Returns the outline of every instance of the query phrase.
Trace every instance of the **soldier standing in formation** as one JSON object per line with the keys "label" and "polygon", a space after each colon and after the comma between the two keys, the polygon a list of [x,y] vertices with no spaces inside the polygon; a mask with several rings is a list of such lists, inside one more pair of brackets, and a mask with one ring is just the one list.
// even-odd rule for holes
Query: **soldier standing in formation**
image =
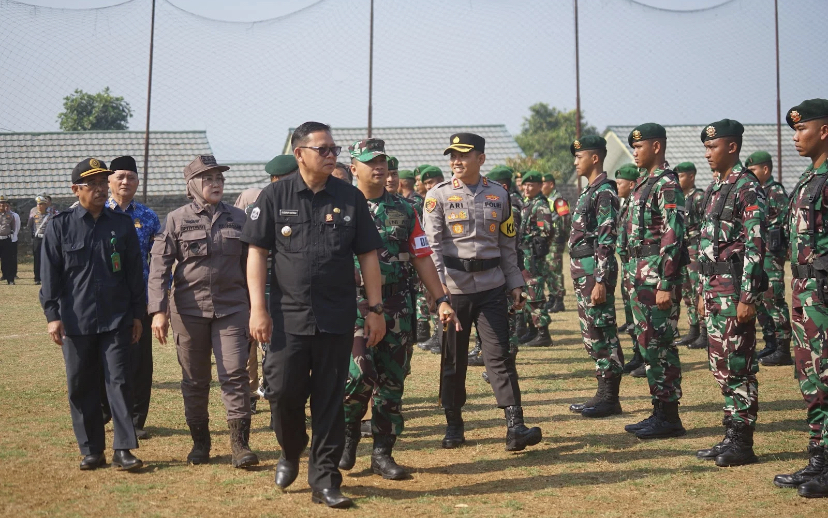
{"label": "soldier standing in formation", "polygon": [[711,169],[719,172],[720,178],[704,196],[699,260],[701,276],[697,302],[700,316],[704,316],[708,332],[710,368],[721,389],[725,401],[723,423],[726,430],[724,439],[712,448],[698,451],[697,458],[714,461],[719,467],[736,466],[758,461],[753,451],[753,434],[758,411],[758,393],[755,324],[756,304],[761,302],[767,279],[762,269],[765,252],[765,194],[758,180],[739,160],[744,128],[739,122],[727,118],[707,125],[701,132],[701,140],[706,150],[706,157]]}
{"label": "soldier standing in formation", "polygon": [[697,310],[697,298],[699,278],[698,263],[702,204],[705,192],[695,186],[696,174],[696,166],[691,162],[678,163],[674,170],[678,175],[680,186],[685,197],[685,243],[687,247],[690,262],[682,268],[682,296],[686,311],[689,329],[687,335],[677,342],[677,345],[698,348],[707,347],[707,332],[705,327],[703,333],[700,329],[700,321]]}
{"label": "soldier standing in formation", "polygon": [[788,125],[795,130],[793,141],[799,154],[811,159],[812,163],[801,176],[792,192],[789,218],[787,224],[790,237],[792,280],[792,322],[794,341],[795,373],[806,405],[810,436],[808,446],[809,464],[795,473],[777,475],[773,483],[780,487],[798,488],[799,496],[811,498],[828,498],[828,169],[828,99],[810,99],[788,110],[786,118]]}
{"label": "soldier standing in formation", "polygon": [[542,193],[547,198],[552,215],[553,223],[553,233],[555,237],[548,256],[549,274],[546,280],[550,296],[546,307],[550,313],[565,311],[564,302],[566,291],[563,276],[563,256],[571,227],[570,207],[568,203],[556,189],[556,181],[552,173],[543,174]]}
{"label": "soldier standing in formation", "polygon": [[465,381],[467,368],[469,336],[472,322],[477,321],[477,328],[482,340],[483,357],[498,406],[504,409],[507,424],[506,447],[507,451],[520,451],[543,440],[540,428],[527,428],[524,423],[518,379],[514,361],[509,351],[507,292],[518,310],[524,305],[522,296],[523,278],[517,265],[515,242],[516,234],[508,192],[500,185],[480,176],[480,169],[485,161],[485,139],[469,132],[450,136],[450,144],[443,154],[449,154],[454,178],[448,182],[442,182],[429,191],[426,198],[424,219],[426,236],[433,252],[432,256],[445,289],[451,293],[451,302],[457,313],[462,329],[458,332],[450,325],[441,363],[441,404],[445,411],[447,426],[442,444],[443,448],[456,448],[465,442],[462,408],[466,401]]}
{"label": "soldier standing in formation", "polygon": [[572,228],[569,240],[570,258],[570,269],[577,301],[580,327],[586,350],[595,363],[598,388],[595,396],[584,403],[571,405],[570,410],[586,417],[599,418],[622,413],[619,392],[624,360],[618,337],[614,295],[618,277],[618,268],[615,256],[619,204],[615,182],[608,179],[602,164],[606,156],[606,140],[599,136],[587,136],[573,142],[570,149],[573,156],[576,174],[587,181],[587,185],[581,193],[577,202],[572,220]]}
{"label": "soldier standing in formation", "polygon": [[645,123],[635,128],[627,139],[642,174],[633,192],[624,228],[627,235],[630,260],[635,263],[634,292],[632,304],[636,340],[644,358],[648,383],[654,409],[652,415],[638,423],[627,425],[624,429],[642,439],[683,436],[686,432],[677,411],[681,394],[681,366],[678,350],[674,343],[678,320],[684,228],[684,197],[674,172],[668,170],[665,158],[666,132],[663,126],[655,123]]}
{"label": "soldier standing in formation", "polygon": [[793,365],[790,349],[792,331],[789,308],[785,295],[784,270],[788,249],[788,239],[785,227],[789,210],[789,199],[783,186],[772,178],[772,160],[770,154],[764,151],[757,151],[749,156],[745,163],[746,167],[751,170],[761,183],[766,196],[766,212],[767,244],[763,268],[769,279],[769,286],[757,308],[757,318],[761,326],[766,344],[765,348],[758,353],[759,361],[764,366]]}
{"label": "soldier standing in formation", "polygon": [[34,264],[34,279],[35,285],[41,285],[41,255],[42,243],[48,223],[56,213],[55,209],[49,205],[50,203],[46,196],[40,195],[35,198],[36,206],[30,214],[27,226],[32,236],[32,245]]}
{"label": "soldier standing in formation", "polygon": [[5,195],[0,195],[0,272],[2,272],[2,277],[0,281],[5,280],[8,285],[14,285],[17,274],[18,263],[17,252],[17,243],[19,232],[21,227],[19,215],[11,210],[11,207]]}
{"label": "soldier standing in formation", "polygon": [[392,194],[397,194],[399,191],[399,163],[397,158],[389,155],[387,158],[387,177],[385,187],[386,191]]}
{"label": "soldier standing in formation", "polygon": [[527,171],[522,178],[522,186],[525,204],[521,212],[521,222],[518,228],[518,246],[523,256],[523,266],[521,270],[526,286],[529,310],[528,333],[520,338],[520,343],[528,347],[546,347],[554,345],[549,333],[550,318],[547,308],[544,290],[545,281],[550,275],[547,257],[555,238],[553,227],[552,214],[548,201],[541,191],[542,175],[536,171]]}

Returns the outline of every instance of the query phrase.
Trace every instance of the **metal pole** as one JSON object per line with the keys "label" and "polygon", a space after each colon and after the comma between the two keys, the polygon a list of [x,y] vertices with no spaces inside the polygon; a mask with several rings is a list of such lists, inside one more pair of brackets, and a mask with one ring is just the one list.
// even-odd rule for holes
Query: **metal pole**
{"label": "metal pole", "polygon": [[781,125],[780,73],[779,46],[778,8],[778,0],[774,0],[775,13],[776,61],[776,83],[777,97],[776,101],[777,115],[777,170],[778,182],[782,184],[782,148]]}
{"label": "metal pole", "polygon": [[373,75],[373,46],[374,24],[374,0],[371,0],[370,13],[370,32],[369,55],[369,71],[368,114],[368,122],[367,135],[370,139],[372,135],[372,97]]}
{"label": "metal pole", "polygon": [[[576,75],[576,139],[581,139],[581,118],[580,95],[579,59],[579,44],[578,9],[578,0],[574,0],[575,39],[575,53]],[[581,177],[578,175],[578,189],[581,190],[582,186]]]}
{"label": "metal pole", "polygon": [[147,91],[147,108],[145,134],[144,151],[143,190],[143,202],[147,204],[148,169],[149,149],[150,114],[151,112],[151,95],[152,79],[153,57],[154,32],[155,12],[156,0],[152,0],[152,7],[151,30],[149,57],[148,86]]}

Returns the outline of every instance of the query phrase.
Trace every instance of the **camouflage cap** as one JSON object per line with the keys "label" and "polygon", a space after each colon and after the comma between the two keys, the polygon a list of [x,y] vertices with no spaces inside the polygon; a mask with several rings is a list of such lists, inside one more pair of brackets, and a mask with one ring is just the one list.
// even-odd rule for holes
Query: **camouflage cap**
{"label": "camouflage cap", "polygon": [[573,141],[570,147],[570,153],[574,156],[577,151],[595,150],[602,150],[606,151],[606,141],[604,138],[597,135],[588,135]]}
{"label": "camouflage cap", "polygon": [[656,123],[644,123],[634,128],[630,133],[628,137],[628,142],[631,147],[634,142],[655,139],[666,139],[666,131],[664,127]]}
{"label": "camouflage cap", "polygon": [[409,170],[399,170],[398,174],[398,178],[401,180],[415,180],[415,176],[413,171]]}
{"label": "camouflage cap", "polygon": [[744,132],[744,128],[742,124],[735,120],[727,119],[722,119],[722,120],[711,123],[704,127],[701,132],[701,142],[703,143],[710,140],[727,137],[741,137]]}
{"label": "camouflage cap", "polygon": [[444,179],[444,176],[442,170],[435,166],[428,165],[419,167],[421,181],[434,178],[437,179]]}
{"label": "camouflage cap", "polygon": [[513,177],[513,171],[510,167],[503,165],[498,165],[493,168],[486,176],[487,178],[501,183],[504,182],[511,182]]}
{"label": "camouflage cap", "polygon": [[280,177],[296,171],[298,168],[297,160],[293,154],[288,154],[284,155],[275,156],[271,161],[266,164],[265,169],[268,175]]}
{"label": "camouflage cap", "polygon": [[387,160],[388,168],[389,171],[398,171],[399,167],[399,162],[397,158],[392,156],[387,156]]}
{"label": "camouflage cap", "polygon": [[531,170],[524,173],[522,177],[522,183],[542,183],[543,179],[542,174],[537,171]]}
{"label": "camouflage cap", "polygon": [[615,177],[626,180],[635,181],[639,178],[640,173],[636,165],[632,163],[629,163],[622,166],[617,170],[615,172]]}
{"label": "camouflage cap", "polygon": [[786,115],[786,121],[792,129],[796,123],[805,122],[812,120],[824,118],[828,118],[828,100],[819,98],[804,101],[789,110]]}
{"label": "camouflage cap", "polygon": [[385,144],[384,140],[371,138],[354,142],[349,148],[349,152],[351,157],[361,162],[367,162],[378,156],[387,156],[384,148]]}
{"label": "camouflage cap", "polygon": [[772,162],[772,157],[768,152],[764,151],[756,151],[749,156],[745,162],[744,166],[748,167],[753,165],[764,164],[766,163],[771,164]]}
{"label": "camouflage cap", "polygon": [[697,173],[694,163],[688,161],[686,162],[682,162],[675,166],[674,171],[677,173]]}

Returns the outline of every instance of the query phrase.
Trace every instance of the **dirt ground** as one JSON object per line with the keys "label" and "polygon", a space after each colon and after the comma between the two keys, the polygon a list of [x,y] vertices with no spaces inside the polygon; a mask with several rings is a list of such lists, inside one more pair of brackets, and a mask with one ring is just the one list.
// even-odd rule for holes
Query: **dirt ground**
{"label": "dirt ground", "polygon": [[[4,516],[317,516],[348,513],[352,516],[451,515],[498,516],[816,516],[824,514],[824,502],[799,498],[794,491],[773,487],[773,475],[798,469],[805,465],[807,436],[804,407],[791,367],[763,368],[760,373],[760,414],[755,446],[759,464],[727,469],[695,459],[694,452],[720,441],[722,397],[707,367],[706,351],[681,350],[684,377],[681,415],[688,434],[683,438],[643,442],[624,432],[623,425],[645,418],[651,409],[646,380],[625,377],[621,386],[624,415],[593,421],[568,412],[568,406],[595,393],[594,371],[581,342],[571,290],[565,313],[553,315],[553,348],[520,351],[518,365],[527,425],[543,427],[544,442],[521,453],[504,452],[505,424],[502,410],[497,409],[490,387],[480,377],[483,368],[470,368],[467,383],[469,398],[465,410],[467,446],[454,450],[440,449],[445,420],[437,404],[439,357],[416,349],[403,406],[407,426],[394,451],[395,459],[413,473],[410,480],[388,482],[370,472],[370,440],[361,442],[356,468],[344,476],[343,492],[355,498],[356,506],[350,511],[333,511],[311,503],[305,463],[295,484],[283,493],[272,483],[279,447],[269,426],[270,412],[265,404],[254,418],[250,444],[260,457],[260,466],[248,471],[231,468],[228,436],[216,382],[211,391],[213,462],[205,466],[187,466],[186,459],[191,443],[184,419],[179,387],[180,373],[173,346],[154,345],[155,367],[152,405],[146,429],[151,435],[135,452],[146,464],[140,472],[128,474],[109,468],[83,473],[77,468],[80,457],[70,425],[63,360],[59,348],[49,341],[29,265],[23,265],[17,286],[0,285],[0,512]],[[625,354],[631,356],[630,340],[622,337]],[[107,426],[107,440],[111,445],[112,425]]]}

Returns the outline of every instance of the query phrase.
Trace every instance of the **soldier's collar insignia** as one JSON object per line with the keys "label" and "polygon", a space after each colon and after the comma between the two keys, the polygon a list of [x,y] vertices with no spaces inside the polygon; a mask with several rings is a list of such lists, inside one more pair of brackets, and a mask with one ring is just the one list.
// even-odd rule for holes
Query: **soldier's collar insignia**
{"label": "soldier's collar insignia", "polygon": [[483,186],[488,186],[488,179],[486,177],[482,177],[482,180]]}
{"label": "soldier's collar insignia", "polygon": [[[578,150],[581,148],[581,144],[578,139],[573,142],[573,145],[574,149]],[[634,138],[640,138],[640,131],[639,133],[639,137],[635,137],[635,135],[634,134]]]}
{"label": "soldier's collar insignia", "polygon": [[425,202],[424,203],[424,207],[427,212],[430,213],[436,208],[437,200],[434,198],[426,198]]}
{"label": "soldier's collar insignia", "polygon": [[800,113],[796,110],[792,110],[790,113],[790,117],[791,119],[794,123],[798,123],[801,119],[801,117]]}
{"label": "soldier's collar insignia", "polygon": [[461,182],[457,179],[456,178],[452,180],[452,185],[454,189],[458,189],[462,187],[462,186]]}
{"label": "soldier's collar insignia", "polygon": [[639,130],[635,130],[634,132],[633,130],[633,135],[632,135],[634,140],[641,140],[642,136],[641,132]]}
{"label": "soldier's collar insignia", "polygon": [[711,125],[706,128],[706,130],[705,130],[708,137],[711,138],[715,137],[716,133],[716,131],[715,127]]}

